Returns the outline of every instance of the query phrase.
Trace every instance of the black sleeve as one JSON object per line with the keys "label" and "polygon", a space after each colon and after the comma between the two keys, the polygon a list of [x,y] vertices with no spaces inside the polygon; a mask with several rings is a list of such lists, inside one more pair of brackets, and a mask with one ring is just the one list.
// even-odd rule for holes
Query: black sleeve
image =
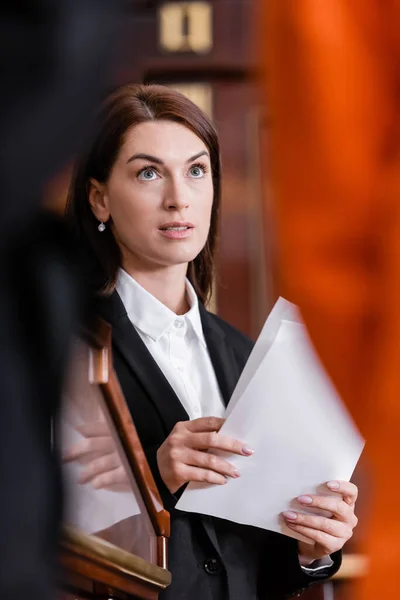
{"label": "black sleeve", "polygon": [[300,594],[313,584],[319,583],[335,574],[341,566],[342,556],[341,551],[332,554],[333,565],[310,574],[306,573],[300,566],[298,555],[298,545],[296,540],[280,534],[273,534],[273,540],[269,531],[268,541],[265,545],[265,554],[261,548],[259,576],[258,581],[258,592],[260,600],[281,600]]}

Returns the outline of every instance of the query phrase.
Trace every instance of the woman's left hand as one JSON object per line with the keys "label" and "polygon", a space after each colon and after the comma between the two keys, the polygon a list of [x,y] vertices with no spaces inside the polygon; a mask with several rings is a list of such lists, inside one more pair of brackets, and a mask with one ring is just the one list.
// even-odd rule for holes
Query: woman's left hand
{"label": "woman's left hand", "polygon": [[341,497],[310,495],[299,496],[297,500],[302,506],[323,509],[333,514],[331,518],[300,513],[291,510],[282,513],[288,527],[311,540],[312,545],[299,540],[299,555],[304,566],[342,549],[343,545],[352,537],[354,528],[357,524],[358,520],[354,512],[358,491],[357,487],[353,483],[342,481],[331,481],[326,484],[329,490],[340,493]]}

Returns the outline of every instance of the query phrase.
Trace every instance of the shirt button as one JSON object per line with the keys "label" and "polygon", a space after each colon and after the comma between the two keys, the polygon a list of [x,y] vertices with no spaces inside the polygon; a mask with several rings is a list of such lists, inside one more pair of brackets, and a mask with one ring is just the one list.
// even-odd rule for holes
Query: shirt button
{"label": "shirt button", "polygon": [[221,573],[223,569],[222,563],[216,558],[208,558],[204,563],[204,568],[207,573],[211,575],[217,575]]}
{"label": "shirt button", "polygon": [[184,371],[184,367],[180,365],[180,366],[177,367],[177,370],[181,373],[185,372]]}
{"label": "shirt button", "polygon": [[184,327],[184,322],[181,320],[177,320],[174,322],[174,326],[178,329],[180,329]]}

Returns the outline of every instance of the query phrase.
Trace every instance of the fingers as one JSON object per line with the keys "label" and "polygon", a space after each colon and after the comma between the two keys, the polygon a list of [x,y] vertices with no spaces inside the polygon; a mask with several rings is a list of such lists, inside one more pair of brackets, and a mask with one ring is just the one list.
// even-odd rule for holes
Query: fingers
{"label": "fingers", "polygon": [[111,436],[110,428],[106,421],[95,421],[91,422],[87,422],[77,427],[77,429],[83,436],[88,437],[94,437]]}
{"label": "fingers", "polygon": [[186,447],[193,448],[200,450],[207,450],[211,448],[225,451],[231,453],[248,456],[252,455],[255,452],[244,443],[227,436],[217,433],[226,420],[216,417],[204,417],[190,421],[181,422],[176,425],[170,439],[172,445],[185,445]]}
{"label": "fingers", "polygon": [[344,539],[349,539],[352,535],[352,529],[347,524],[337,520],[319,516],[311,515],[306,515],[301,513],[297,513],[293,511],[287,511],[282,514],[288,526],[300,532],[300,526],[304,529],[312,529],[321,531],[333,537]]}
{"label": "fingers", "polygon": [[358,495],[358,490],[357,486],[350,482],[344,481],[329,481],[326,486],[331,490],[340,493],[342,496],[344,501],[351,506],[355,505]]}
{"label": "fingers", "polygon": [[235,466],[215,455],[214,454],[196,451],[188,451],[185,457],[185,463],[190,466],[200,467],[201,468],[211,470],[222,475],[237,478],[240,476],[239,472]]}
{"label": "fingers", "polygon": [[111,437],[106,437],[88,438],[74,445],[63,453],[63,462],[69,462],[77,460],[93,453],[109,454],[115,450],[115,444]]}
{"label": "fingers", "polygon": [[323,516],[303,514],[293,511],[287,511],[282,514],[289,528],[306,537],[322,550],[322,555],[331,553],[341,549],[346,541],[352,537],[353,529],[357,524],[358,520],[354,513],[354,506],[358,491],[355,485],[348,482],[327,482],[328,489],[336,491],[344,497],[332,497],[316,495],[304,495],[297,498],[298,502],[305,507],[311,507],[321,509],[331,513],[333,518],[327,518]]}
{"label": "fingers", "polygon": [[98,475],[106,473],[115,469],[121,466],[121,462],[119,457],[117,453],[113,453],[94,460],[82,471],[79,481],[82,484],[87,483],[95,479]]}
{"label": "fingers", "polygon": [[221,428],[225,421],[225,419],[216,417],[203,417],[189,421],[185,421],[177,424],[183,426],[188,430],[194,433],[199,432],[212,432],[217,431]]}
{"label": "fingers", "polygon": [[188,441],[188,445],[199,450],[207,450],[211,448],[225,451],[231,453],[248,456],[254,453],[251,449],[241,442],[232,438],[223,435],[214,431],[211,432],[197,433],[191,435]]}
{"label": "fingers", "polygon": [[317,545],[322,548],[322,555],[329,555],[343,547],[344,538],[334,536],[322,530],[312,528],[302,525],[287,522],[287,526],[292,530],[304,536]]}
{"label": "fingers", "polygon": [[209,469],[205,469],[198,467],[181,464],[179,470],[176,475],[179,479],[183,481],[194,482],[199,482],[212,484],[223,485],[227,483],[227,480],[225,476],[221,474]]}
{"label": "fingers", "polygon": [[304,495],[297,498],[298,502],[305,507],[319,508],[330,512],[334,517],[340,521],[351,523],[353,527],[357,523],[357,519],[354,514],[353,508],[341,499],[343,498],[314,495]]}
{"label": "fingers", "polygon": [[124,488],[129,488],[129,482],[127,474],[123,466],[121,466],[109,471],[101,474],[95,477],[92,481],[92,486],[97,489],[100,489],[118,485],[124,485]]}
{"label": "fingers", "polygon": [[224,422],[224,419],[213,417],[206,417],[190,421],[177,423],[168,437],[157,451],[157,461],[161,476],[168,489],[173,493],[185,483],[192,481],[220,484],[226,483],[226,477],[238,477],[239,473],[235,467],[212,452],[208,453],[208,449],[215,449],[246,456],[253,454],[253,450],[247,447],[243,443],[218,433]]}

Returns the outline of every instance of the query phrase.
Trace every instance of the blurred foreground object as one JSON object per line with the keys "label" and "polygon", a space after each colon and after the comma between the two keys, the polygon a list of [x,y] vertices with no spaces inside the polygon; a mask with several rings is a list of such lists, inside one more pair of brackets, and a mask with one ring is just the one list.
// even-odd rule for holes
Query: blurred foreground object
{"label": "blurred foreground object", "polygon": [[2,563],[0,575],[0,597],[9,600],[48,600],[52,595],[61,502],[58,463],[50,453],[50,423],[57,410],[71,331],[81,307],[81,300],[72,244],[63,225],[53,217],[39,213],[42,188],[48,178],[70,158],[102,90],[120,4],[103,0],[37,0],[33,2],[7,3],[0,10],[0,70],[2,85],[0,104],[1,139],[0,144],[1,217],[0,222],[0,373],[2,392],[0,423],[0,478],[2,489],[0,504],[0,552]]}
{"label": "blurred foreground object", "polygon": [[[61,541],[60,561],[64,568],[60,582],[59,598],[112,598],[116,600],[138,599],[157,600],[159,593],[169,585],[172,576],[167,569],[168,539],[170,532],[170,518],[164,507],[116,375],[112,367],[111,327],[102,321],[92,321],[90,330],[83,331],[73,340],[69,372],[65,384],[58,437],[63,457],[63,473],[66,484],[66,508],[63,519],[64,524]],[[87,442],[98,449],[90,454],[103,464],[111,461],[115,469],[110,471],[113,481],[100,485],[93,471],[94,462],[87,462]]]}
{"label": "blurred foreground object", "polygon": [[360,0],[304,0],[271,0],[259,3],[263,11],[260,32],[262,39],[264,101],[269,114],[273,194],[278,230],[278,258],[282,288],[280,292],[301,307],[304,319],[319,353],[367,440],[366,448],[372,468],[374,503],[366,551],[371,558],[371,568],[356,597],[364,600],[396,597],[398,585],[395,575],[400,567],[400,516],[391,507],[398,488],[395,466],[400,448],[400,104],[398,92],[400,72],[400,2]]}

